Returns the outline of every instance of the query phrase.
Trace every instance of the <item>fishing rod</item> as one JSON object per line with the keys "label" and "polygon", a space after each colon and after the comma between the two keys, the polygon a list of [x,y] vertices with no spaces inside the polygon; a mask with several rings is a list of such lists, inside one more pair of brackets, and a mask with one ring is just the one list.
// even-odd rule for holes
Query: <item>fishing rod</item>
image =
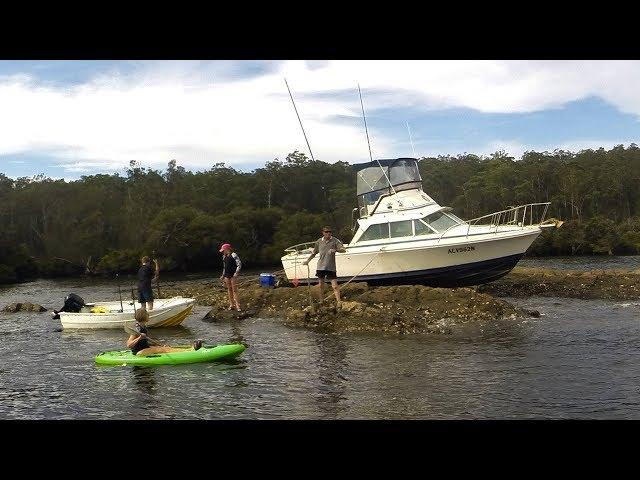
{"label": "fishing rod", "polygon": [[123,311],[123,304],[121,290],[119,278],[119,273],[116,273],[116,277],[118,285],[118,290],[121,308],[120,311],[121,314]]}
{"label": "fishing rod", "polygon": [[[358,84],[358,88],[363,117],[365,129],[369,150],[370,159],[373,164],[373,161],[371,149],[370,142],[366,120],[365,110],[364,109],[361,91],[359,83]],[[386,172],[380,163],[380,161],[376,159],[377,162],[383,173],[385,178],[394,194],[397,193],[396,192],[388,177]]]}
{"label": "fishing rod", "polygon": [[[160,289],[159,268],[159,266],[158,269],[158,273],[156,283],[157,284],[158,300],[161,296]],[[157,266],[156,252],[154,249],[152,252],[152,257],[154,264],[156,264]]]}

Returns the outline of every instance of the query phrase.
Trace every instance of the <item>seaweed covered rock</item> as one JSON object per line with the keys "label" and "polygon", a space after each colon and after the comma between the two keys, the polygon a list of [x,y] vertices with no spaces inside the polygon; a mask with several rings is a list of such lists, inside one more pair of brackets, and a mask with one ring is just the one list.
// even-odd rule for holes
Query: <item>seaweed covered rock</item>
{"label": "seaweed covered rock", "polygon": [[234,310],[228,310],[216,308],[212,308],[202,319],[210,322],[214,322],[222,320],[240,320],[255,316],[256,312],[252,310],[244,310],[239,312]]}
{"label": "seaweed covered rock", "polygon": [[48,310],[40,305],[28,302],[24,302],[22,303],[15,303],[9,304],[4,307],[2,311],[5,312],[9,312],[13,313],[20,312],[44,312]]}
{"label": "seaweed covered rock", "polygon": [[375,331],[405,333],[449,333],[453,325],[459,325],[472,321],[482,321],[513,316],[529,316],[530,312],[519,309],[506,302],[468,288],[449,289],[435,288],[417,285],[382,287],[368,287],[365,282],[346,286],[342,291],[343,301],[340,309],[333,301],[324,306],[288,310],[284,312],[286,324],[310,327],[335,331]]}
{"label": "seaweed covered rock", "polygon": [[239,290],[240,302],[247,310],[242,314],[227,310],[228,301],[226,291],[211,283],[186,283],[166,293],[173,295],[189,296],[197,299],[199,303],[213,307],[204,319],[208,321],[238,319],[254,316],[283,318],[287,325],[323,329],[334,331],[373,331],[407,333],[447,333],[453,324],[458,325],[473,321],[481,321],[516,316],[530,316],[535,314],[515,307],[507,302],[469,288],[447,289],[416,285],[371,287],[364,283],[352,283],[341,288],[342,303],[338,308],[330,288],[325,291],[325,298],[320,303],[319,286],[280,287],[273,289],[262,288],[257,285],[244,285]]}
{"label": "seaweed covered rock", "polygon": [[516,267],[511,273],[496,281],[478,287],[479,292],[500,296],[525,297],[534,295],[548,297],[567,297],[587,299],[631,300],[640,299],[640,270],[629,271],[621,270],[597,270],[585,271],[522,267]]}

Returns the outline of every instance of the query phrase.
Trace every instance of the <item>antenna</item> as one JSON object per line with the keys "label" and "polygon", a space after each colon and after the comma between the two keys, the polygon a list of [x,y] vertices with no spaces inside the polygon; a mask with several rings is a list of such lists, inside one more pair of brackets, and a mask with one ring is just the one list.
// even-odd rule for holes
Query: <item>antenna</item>
{"label": "antenna", "polygon": [[408,128],[409,137],[413,153],[414,157],[415,159],[416,157],[416,155],[414,145],[412,140],[411,131],[408,122],[406,122],[407,130]]}
{"label": "antenna", "polygon": [[[363,116],[364,123],[367,140],[369,149],[370,159],[373,164],[373,161],[368,131],[366,121],[366,117],[364,109],[361,91],[359,83],[358,84],[358,88],[360,99]],[[383,172],[385,178],[394,194],[397,193],[396,192],[391,183],[388,177],[386,172],[378,160],[376,160],[379,166]]]}
{"label": "antenna", "polygon": [[292,103],[301,127],[302,131],[312,159],[315,163],[315,159],[311,150],[310,144],[309,143],[301,120],[299,115],[290,89],[287,81],[285,77],[285,83],[287,87]]}

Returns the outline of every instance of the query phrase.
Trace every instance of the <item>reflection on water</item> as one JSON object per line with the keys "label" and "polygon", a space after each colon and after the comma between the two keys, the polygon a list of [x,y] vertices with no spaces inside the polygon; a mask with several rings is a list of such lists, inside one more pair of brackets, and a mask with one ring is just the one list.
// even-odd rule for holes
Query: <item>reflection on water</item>
{"label": "reflection on water", "polygon": [[313,396],[317,403],[317,407],[320,412],[322,417],[331,418],[337,418],[344,407],[341,403],[346,399],[346,385],[348,381],[347,374],[348,365],[346,360],[347,356],[347,347],[339,335],[315,335],[314,339],[318,352],[317,369],[317,373],[319,381],[319,387],[317,393]]}
{"label": "reflection on water", "polygon": [[147,367],[139,366],[132,366],[131,371],[134,380],[134,384],[137,390],[148,395],[153,395],[154,388],[156,390],[157,383],[155,377],[156,373],[156,369]]}
{"label": "reflection on water", "polygon": [[[332,334],[286,327],[276,319],[252,318],[211,323],[201,321],[208,309],[197,306],[183,327],[151,330],[153,338],[168,344],[188,344],[198,337],[208,344],[240,342],[250,345],[243,355],[233,362],[153,367],[97,367],[93,357],[103,351],[124,349],[127,336],[125,330],[79,331],[56,331],[60,324],[45,313],[0,314],[0,418],[113,418],[240,419],[249,418],[336,419],[543,418],[640,418],[640,391],[637,380],[640,376],[640,302],[616,302],[534,297],[508,300],[543,313],[540,318],[474,322],[453,328],[448,335]],[[44,280],[0,289],[0,305],[23,300],[55,306],[71,290],[88,299],[109,299],[114,289],[111,283],[94,279]]]}
{"label": "reflection on water", "polygon": [[230,321],[231,335],[227,338],[226,343],[241,343],[246,344],[245,339],[242,333],[242,327],[243,320],[234,319]]}

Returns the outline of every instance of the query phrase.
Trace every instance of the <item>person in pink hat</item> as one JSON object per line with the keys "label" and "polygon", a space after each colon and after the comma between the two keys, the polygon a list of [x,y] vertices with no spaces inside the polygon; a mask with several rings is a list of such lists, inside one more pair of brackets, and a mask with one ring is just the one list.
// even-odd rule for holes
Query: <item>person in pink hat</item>
{"label": "person in pink hat", "polygon": [[234,303],[236,311],[241,311],[238,298],[237,291],[236,280],[241,269],[242,263],[237,253],[233,252],[232,246],[228,243],[224,243],[218,252],[223,253],[223,272],[220,279],[224,281],[228,291],[229,305],[228,309],[231,310],[234,308]]}

